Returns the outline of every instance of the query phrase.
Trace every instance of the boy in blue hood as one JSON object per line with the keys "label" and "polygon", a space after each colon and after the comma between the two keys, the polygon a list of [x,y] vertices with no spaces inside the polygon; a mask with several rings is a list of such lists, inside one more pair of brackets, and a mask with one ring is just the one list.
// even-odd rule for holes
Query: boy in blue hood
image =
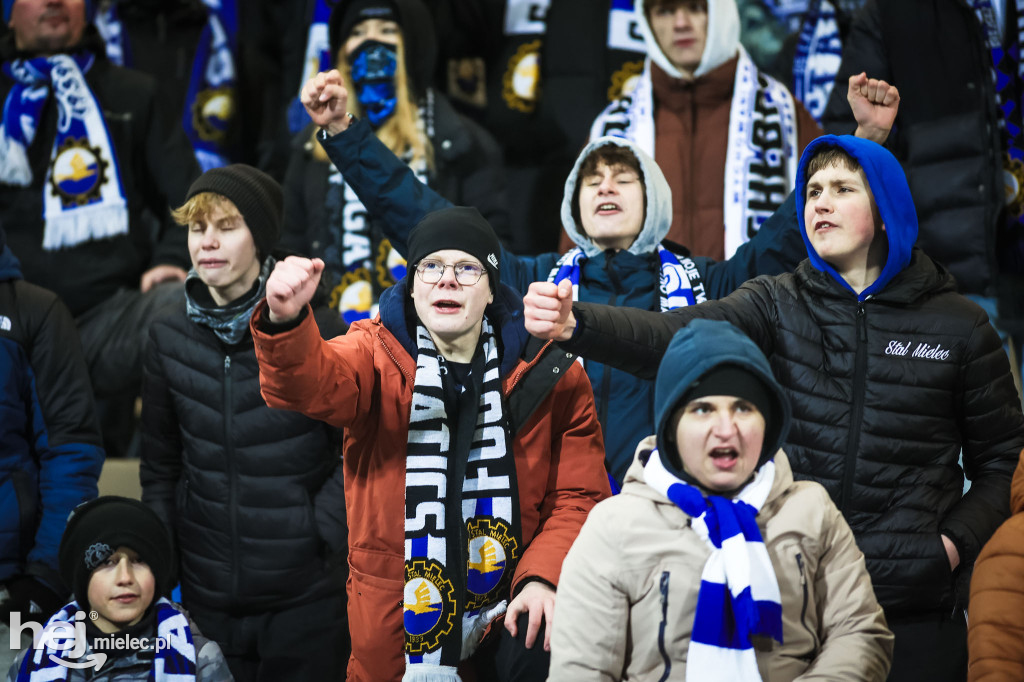
{"label": "boy in blue hood", "polygon": [[[962,680],[966,670],[966,626],[956,584],[967,580],[978,551],[1008,513],[1009,482],[1024,439],[1024,424],[1005,353],[983,310],[956,292],[955,281],[946,269],[915,247],[917,220],[907,181],[896,159],[881,146],[846,136],[822,136],[805,149],[798,171],[797,211],[803,215],[808,258],[792,274],[755,278],[724,299],[663,314],[571,302],[568,283],[534,283],[526,299],[527,328],[537,336],[562,340],[567,350],[651,378],[674,331],[696,318],[727,319],[762,347],[793,404],[794,425],[785,443],[796,477],[822,482],[852,527],[897,643],[891,679]],[[964,473],[973,483],[964,495]]]}

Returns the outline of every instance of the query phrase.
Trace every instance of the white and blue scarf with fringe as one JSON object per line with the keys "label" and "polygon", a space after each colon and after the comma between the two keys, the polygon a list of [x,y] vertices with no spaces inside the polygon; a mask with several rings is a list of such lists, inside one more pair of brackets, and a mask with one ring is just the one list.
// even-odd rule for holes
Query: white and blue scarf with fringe
{"label": "white and blue scarf with fringe", "polygon": [[772,564],[755,518],[769,495],[775,476],[775,465],[771,460],[760,467],[753,480],[744,487],[734,499],[713,495],[705,496],[698,488],[683,481],[666,468],[658,451],[653,449],[644,467],[644,481],[653,489],[674,503],[692,519],[692,527],[709,547],[711,553],[703,569],[689,648],[687,653],[686,678],[687,682],[744,682],[761,680],[751,639],[753,635],[768,637],[782,643],[781,596]]}
{"label": "white and blue scarf with fringe", "polygon": [[87,241],[128,234],[129,218],[119,165],[99,103],[90,89],[84,75],[93,65],[96,56],[84,52],[69,56],[64,54],[5,62],[2,72],[16,82],[6,98],[0,129],[0,183],[23,187],[32,186],[33,178],[27,152],[35,139],[45,105],[52,95],[58,106],[57,130],[43,188],[44,250],[73,247]]}
{"label": "white and blue scarf with fringe", "polygon": [[512,577],[522,552],[522,534],[513,450],[503,409],[498,346],[489,320],[484,316],[480,349],[474,358],[470,378],[479,387],[477,404],[464,406],[454,420],[448,413],[452,401],[446,401],[446,364],[423,325],[417,327],[417,363],[410,416],[406,462],[404,612],[406,668],[404,682],[458,681],[456,667],[475,651],[489,622],[505,612]]}
{"label": "white and blue scarf with fringe", "polygon": [[[188,618],[166,598],[160,598],[156,604],[156,639],[163,639],[163,644],[157,646],[148,678],[149,682],[194,682],[196,678],[197,654]],[[43,631],[45,639],[36,640],[47,645],[30,650],[24,657],[18,679],[27,682],[54,682],[67,680],[73,665],[81,662],[68,657],[76,650],[75,623],[84,637],[84,625],[73,618],[82,608],[73,600],[48,620]],[[92,657],[106,656],[101,653],[92,653]],[[101,669],[104,658],[93,672]]]}
{"label": "white and blue scarf with fringe", "polygon": [[[784,85],[758,70],[744,48],[739,47],[730,113],[723,195],[725,258],[730,258],[740,246],[750,240],[764,223],[782,204],[794,186],[799,153],[794,99]],[[612,103],[596,118],[591,128],[590,142],[602,136],[615,136],[630,140],[655,159],[654,105],[651,72],[652,60],[647,58],[643,72],[631,94]]]}
{"label": "white and blue scarf with fringe", "polygon": [[[659,289],[660,312],[664,312],[706,301],[705,290],[695,263],[688,257],[679,257],[659,243],[657,250],[660,266]],[[581,269],[586,257],[579,247],[567,251],[558,261],[547,278],[549,282],[557,283],[567,278],[572,282],[573,300],[577,302]]]}

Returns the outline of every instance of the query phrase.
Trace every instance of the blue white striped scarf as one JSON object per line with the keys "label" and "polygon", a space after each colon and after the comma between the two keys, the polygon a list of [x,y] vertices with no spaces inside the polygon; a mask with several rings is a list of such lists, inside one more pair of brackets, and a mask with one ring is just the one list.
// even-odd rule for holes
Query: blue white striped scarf
{"label": "blue white striped scarf", "polygon": [[[660,292],[659,303],[662,312],[706,301],[706,295],[695,263],[688,257],[679,257],[659,244],[656,248],[660,263],[659,288]],[[567,251],[558,261],[548,277],[548,281],[556,283],[568,278],[572,284],[573,300],[577,302],[581,269],[586,257],[579,247]]]}
{"label": "blue white striped scarf", "polygon": [[793,63],[793,93],[797,100],[801,101],[812,116],[820,123],[835,82],[842,56],[842,42],[839,30],[836,8],[830,0],[812,0],[803,19]]}
{"label": "blue white striped scarf", "polygon": [[[167,646],[159,645],[156,649],[148,678],[149,682],[195,682],[197,653],[187,617],[166,598],[161,598],[156,602],[157,615],[156,638],[162,639]],[[51,633],[47,640],[39,639],[48,646],[31,650],[24,658],[18,680],[26,682],[55,682],[67,680],[71,668],[57,662],[80,663],[67,657],[76,647],[75,623],[78,622],[78,629],[84,636],[84,625],[74,619],[75,614],[82,610],[77,602],[73,600],[48,620],[44,628],[43,633]],[[94,657],[105,656],[101,653],[92,653]]]}
{"label": "blue white striped scarf", "polygon": [[99,104],[83,76],[95,62],[95,55],[82,52],[72,56],[60,54],[26,60],[19,59],[3,63],[3,72],[15,82],[6,99],[0,124],[0,183],[24,187],[31,186],[33,178],[28,159],[28,148],[32,145],[42,118],[43,109],[52,94],[58,105],[57,129],[46,177],[42,187],[44,228],[43,249],[48,250],[71,247],[93,239],[101,239],[128,233],[129,225],[127,207],[119,166]]}
{"label": "blue white striped scarf", "polygon": [[649,486],[670,500],[692,518],[692,527],[709,546],[711,553],[703,569],[689,648],[687,653],[686,680],[690,682],[744,682],[760,679],[751,635],[770,637],[782,643],[781,597],[776,577],[755,518],[766,500],[774,481],[775,467],[772,460],[762,465],[751,482],[744,487],[734,499],[713,495],[706,496],[697,488],[681,480],[666,467],[658,450],[652,450],[644,468],[644,479]]}
{"label": "blue white striped scarf", "polygon": [[[316,0],[311,23],[309,27],[305,49],[302,74],[299,83],[300,92],[305,83],[319,72],[326,71],[332,68],[334,57],[330,51],[328,22],[331,14],[331,7],[326,0]],[[287,119],[289,131],[293,136],[311,122],[297,94],[290,102],[287,111]]]}
{"label": "blue white striped scarf", "polygon": [[237,74],[235,65],[238,48],[238,10],[235,0],[203,0],[209,12],[207,24],[201,33],[195,56],[183,114],[183,127],[192,145],[196,158],[204,172],[230,163],[232,154],[229,148],[228,128],[235,116],[237,100],[236,91]]}

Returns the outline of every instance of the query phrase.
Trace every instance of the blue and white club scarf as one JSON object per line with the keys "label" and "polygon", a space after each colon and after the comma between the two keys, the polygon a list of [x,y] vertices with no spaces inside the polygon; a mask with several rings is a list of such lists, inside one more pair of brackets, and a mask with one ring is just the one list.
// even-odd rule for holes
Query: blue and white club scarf
{"label": "blue and white club scarf", "polygon": [[395,77],[397,70],[397,51],[394,45],[368,39],[361,44],[348,56],[351,63],[351,76],[356,92],[356,96],[372,128],[378,128],[392,116],[397,106],[397,99]]}
{"label": "blue and white club scarf", "polygon": [[[696,304],[706,301],[705,289],[695,264],[689,257],[679,257],[658,243],[657,252],[660,263],[660,272],[659,283],[660,295],[659,299],[661,312]],[[547,278],[549,282],[558,283],[567,278],[572,282],[573,300],[577,301],[582,264],[587,259],[582,250],[577,247],[570,250],[560,258]]]}
{"label": "blue and white club scarf", "polygon": [[237,0],[203,0],[208,10],[208,21],[201,34],[194,59],[183,115],[183,127],[191,143],[197,160],[203,172],[231,163],[231,154],[228,148],[228,128],[236,113],[236,67],[238,20]]}
{"label": "blue and white club scarf", "polygon": [[87,52],[71,56],[62,54],[25,60],[20,59],[3,63],[3,72],[16,82],[6,98],[0,130],[0,183],[28,187],[34,181],[26,152],[35,138],[45,104],[51,95],[56,98],[58,106],[57,130],[43,188],[44,249],[51,250],[75,246],[84,242],[128,233],[129,219],[119,166],[101,109],[84,76],[96,58]]}
{"label": "blue and white club scarf", "polygon": [[424,326],[417,326],[417,363],[409,422],[405,488],[405,575],[403,620],[405,628],[406,682],[457,681],[456,666],[475,651],[488,624],[506,611],[511,580],[523,550],[515,465],[507,420],[504,416],[498,348],[489,319],[483,318],[481,345],[474,358],[470,379],[478,389],[475,404],[463,393],[458,415],[447,414],[451,401],[445,401],[445,363]]}
{"label": "blue and white club scarf", "polygon": [[[156,636],[167,644],[155,651],[152,665],[148,678],[149,682],[195,682],[197,654],[187,617],[166,598],[161,598],[156,602],[157,618]],[[51,632],[45,647],[30,650],[24,657],[18,678],[19,682],[54,682],[67,680],[71,668],[57,661],[73,664],[80,662],[67,657],[75,650],[76,644],[74,615],[81,610],[76,601],[72,601],[48,620],[43,632]],[[84,630],[84,625],[78,620],[79,631]]]}
{"label": "blue and white club scarf", "polygon": [[130,67],[132,63],[130,47],[127,41],[123,24],[118,13],[116,0],[104,4],[97,12],[93,22],[104,41],[108,60],[118,66],[125,67]]}
{"label": "blue and white club scarf", "polygon": [[710,548],[711,554],[703,568],[686,667],[686,682],[745,682],[761,680],[751,639],[752,635],[770,637],[782,643],[781,597],[776,577],[755,518],[768,496],[775,478],[775,464],[770,461],[761,466],[753,480],[742,489],[734,500],[712,494],[706,497],[698,488],[683,481],[666,468],[658,451],[653,450],[644,468],[644,479],[648,485],[671,501],[692,518],[692,527]]}
{"label": "blue and white club scarf", "polygon": [[[312,18],[308,31],[304,55],[303,69],[299,83],[300,92],[306,82],[320,72],[331,70],[334,60],[330,52],[329,31],[328,25],[331,9],[326,0],[316,0]],[[287,114],[289,132],[294,135],[308,125],[311,121],[302,104],[298,92],[289,104]]]}
{"label": "blue and white club scarf", "polygon": [[812,0],[804,17],[800,32],[793,63],[793,93],[797,100],[801,101],[816,121],[820,123],[835,82],[842,56],[842,44],[838,23],[836,9],[830,0]]}

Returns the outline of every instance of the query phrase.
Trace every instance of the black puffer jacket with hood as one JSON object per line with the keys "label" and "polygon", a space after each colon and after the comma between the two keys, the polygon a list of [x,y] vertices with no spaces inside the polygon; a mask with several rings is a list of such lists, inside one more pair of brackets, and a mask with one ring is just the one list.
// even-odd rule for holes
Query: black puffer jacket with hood
{"label": "black puffer jacket with hood", "polygon": [[[888,259],[878,279],[858,296],[806,240],[809,257],[794,273],[754,279],[723,300],[661,314],[577,303],[573,310],[579,326],[567,349],[651,378],[674,332],[694,318],[727,319],[749,335],[764,351],[793,405],[793,424],[786,445],[796,478],[820,481],[843,512],[865,554],[876,592],[889,617],[948,611],[955,601],[955,581],[939,534],[948,536],[960,553],[962,571],[969,569],[981,548],[1008,513],[1010,477],[1024,441],[1024,422],[1004,351],[983,310],[957,293],[950,273],[913,246],[918,226],[905,176],[894,157],[878,145],[847,136],[824,136],[808,147],[799,165],[797,205],[802,214],[806,163],[820,145],[838,144],[860,161],[873,192],[889,244]],[[973,484],[963,496],[964,472]]]}

